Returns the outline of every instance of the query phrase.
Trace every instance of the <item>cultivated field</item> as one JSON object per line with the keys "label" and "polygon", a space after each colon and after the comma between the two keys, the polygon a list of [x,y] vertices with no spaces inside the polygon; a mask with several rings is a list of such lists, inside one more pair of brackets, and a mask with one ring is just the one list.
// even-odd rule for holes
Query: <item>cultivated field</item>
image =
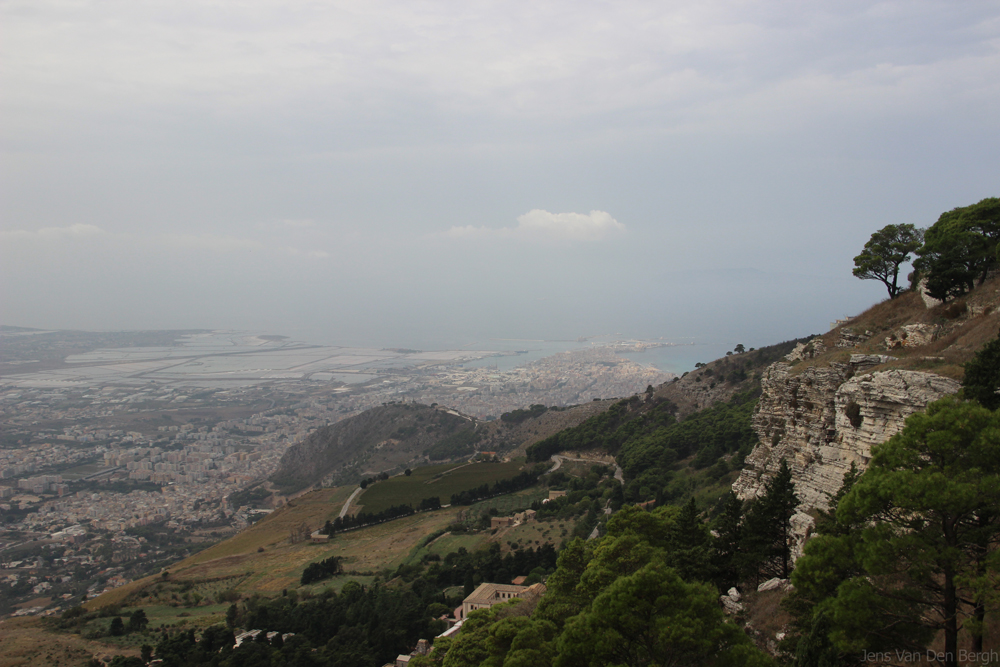
{"label": "cultivated field", "polygon": [[428,466],[415,469],[409,477],[401,475],[376,483],[364,491],[356,501],[364,512],[376,513],[395,505],[407,504],[416,508],[423,499],[437,496],[443,504],[449,504],[451,495],[487,484],[491,485],[498,480],[511,478],[517,475],[525,464],[523,458],[504,463],[468,463]]}
{"label": "cultivated field", "polygon": [[[456,521],[460,508],[450,508],[418,514],[362,529],[339,534],[322,543],[312,543],[308,538],[294,542],[289,541],[289,531],[311,517],[310,528],[314,529],[336,514],[351,488],[340,488],[311,492],[234,537],[172,566],[166,579],[159,575],[141,579],[109,592],[87,603],[89,609],[113,605],[143,606],[144,602],[187,606],[195,597],[204,604],[218,601],[220,596],[231,590],[245,596],[255,592],[271,595],[280,594],[282,590],[298,588],[302,572],[308,564],[334,556],[342,557],[343,569],[359,580],[384,569],[394,569],[404,561],[425,536],[445,528]],[[339,588],[344,576],[327,582],[322,582],[311,588],[321,589],[329,585]]]}
{"label": "cultivated field", "polygon": [[508,516],[512,514],[529,508],[533,502],[542,500],[548,496],[548,489],[539,485],[515,493],[494,497],[476,503],[471,506],[471,514],[478,515],[493,509],[497,509],[497,516]]}
{"label": "cultivated field", "polygon": [[491,541],[498,541],[501,545],[501,550],[505,553],[511,549],[511,543],[517,544],[522,548],[537,548],[548,542],[559,548],[563,542],[567,542],[571,539],[573,530],[578,519],[573,518],[569,519],[552,519],[540,522],[535,521],[508,528],[501,528],[491,537]]}

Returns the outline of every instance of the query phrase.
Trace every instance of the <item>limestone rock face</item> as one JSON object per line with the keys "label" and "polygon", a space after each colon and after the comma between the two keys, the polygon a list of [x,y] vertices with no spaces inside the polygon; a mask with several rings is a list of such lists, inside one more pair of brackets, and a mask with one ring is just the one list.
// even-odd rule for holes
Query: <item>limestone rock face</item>
{"label": "limestone rock face", "polygon": [[794,550],[798,556],[814,522],[807,512],[815,508],[828,509],[829,496],[837,492],[852,462],[864,469],[870,459],[872,446],[883,442],[902,429],[907,416],[926,408],[927,404],[959,389],[959,382],[933,374],[913,371],[893,370],[863,374],[867,370],[892,358],[881,355],[852,355],[850,363],[808,368],[794,376],[790,364],[779,362],[767,368],[762,378],[762,393],[752,425],[760,441],[746,460],[740,476],[733,486],[733,492],[744,501],[762,495],[766,483],[785,459],[791,469],[800,504],[798,513],[793,517],[792,528],[798,543]]}
{"label": "limestone rock face", "polygon": [[743,469],[732,490],[740,499],[747,500],[762,494],[767,481],[777,470],[783,458],[792,470],[798,496],[806,507],[816,507],[824,491],[832,485],[835,492],[843,472],[839,467],[831,468],[823,463],[837,451],[836,407],[833,399],[839,386],[847,380],[851,369],[849,364],[832,364],[828,367],[811,367],[799,374],[791,375],[791,365],[779,362],[768,367],[761,379],[762,393],[752,423],[760,441],[745,461]]}
{"label": "limestone rock face", "polygon": [[[866,467],[871,455],[871,447],[889,439],[903,428],[905,420],[910,415],[925,409],[927,404],[959,390],[960,384],[954,380],[933,374],[911,371],[891,370],[851,378],[840,387],[835,394],[835,428],[838,434],[839,448],[848,469],[852,460],[861,468]],[[852,403],[858,406],[853,423],[848,408]]]}
{"label": "limestone rock face", "polygon": [[887,349],[891,349],[909,347],[917,347],[929,344],[934,341],[941,331],[941,326],[933,324],[921,324],[917,323],[903,326],[885,338],[885,345]]}
{"label": "limestone rock face", "polygon": [[818,356],[824,352],[826,348],[823,338],[818,337],[811,340],[807,343],[800,343],[784,358],[788,361],[796,361],[808,359]]}

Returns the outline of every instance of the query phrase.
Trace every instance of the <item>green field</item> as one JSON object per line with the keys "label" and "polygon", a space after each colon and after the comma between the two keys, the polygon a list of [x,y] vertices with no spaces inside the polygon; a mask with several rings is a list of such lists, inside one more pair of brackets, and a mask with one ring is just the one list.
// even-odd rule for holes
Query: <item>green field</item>
{"label": "green field", "polygon": [[530,508],[533,502],[542,500],[548,497],[548,489],[537,484],[536,486],[517,492],[483,500],[472,505],[470,514],[474,516],[480,515],[492,509],[497,509],[497,516],[508,516],[514,513]]}
{"label": "green field", "polygon": [[486,542],[489,536],[481,533],[463,534],[456,534],[446,533],[423,546],[418,546],[413,549],[404,563],[409,564],[420,563],[427,554],[434,554],[443,557],[464,547],[467,551],[474,551]]}
{"label": "green field", "polygon": [[408,504],[416,508],[423,499],[437,495],[445,506],[450,502],[451,495],[486,484],[516,476],[525,464],[523,458],[507,463],[448,464],[416,468],[410,476],[401,475],[376,483],[360,495],[357,502],[365,513],[380,512],[394,505]]}

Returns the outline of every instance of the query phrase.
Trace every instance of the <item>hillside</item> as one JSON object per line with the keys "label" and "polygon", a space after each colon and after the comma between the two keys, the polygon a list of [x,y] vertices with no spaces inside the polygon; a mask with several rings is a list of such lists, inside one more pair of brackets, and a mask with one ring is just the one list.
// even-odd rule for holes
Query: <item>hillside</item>
{"label": "hillside", "polygon": [[613,401],[596,401],[580,406],[508,413],[502,419],[488,422],[476,420],[443,406],[428,406],[412,403],[387,404],[317,430],[288,449],[282,458],[279,470],[271,478],[272,483],[284,492],[295,492],[318,483],[329,485],[352,484],[363,478],[385,472],[394,473],[420,465],[466,458],[479,451],[491,451],[515,457],[521,455],[527,446],[565,428],[573,426],[608,407]]}
{"label": "hillside", "polygon": [[728,355],[716,360],[710,360],[703,366],[657,388],[654,394],[654,400],[667,400],[675,405],[677,419],[682,419],[697,411],[731,399],[738,394],[759,389],[761,373],[772,363],[781,359],[808,337],[784,342],[737,354]]}
{"label": "hillside", "polygon": [[[289,491],[297,491],[324,480],[331,484],[352,483],[365,476],[412,465],[417,461],[428,460],[439,453],[449,454],[449,444],[454,443],[453,452],[473,453],[467,445],[476,437],[477,421],[446,409],[415,404],[387,404],[314,431],[304,440],[290,447],[283,456],[278,471],[270,478],[274,484]],[[451,458],[444,454],[441,459]]]}
{"label": "hillside", "polygon": [[528,447],[526,451],[530,461],[543,461],[560,452],[599,452],[614,455],[623,470],[625,483],[624,500],[631,502],[657,501],[663,503],[683,502],[693,494],[700,504],[714,504],[727,493],[743,462],[755,444],[751,423],[764,372],[771,363],[789,353],[800,341],[789,341],[760,349],[734,354],[703,364],[699,368],[652,391],[615,402],[606,410],[594,415],[578,426],[561,431]]}

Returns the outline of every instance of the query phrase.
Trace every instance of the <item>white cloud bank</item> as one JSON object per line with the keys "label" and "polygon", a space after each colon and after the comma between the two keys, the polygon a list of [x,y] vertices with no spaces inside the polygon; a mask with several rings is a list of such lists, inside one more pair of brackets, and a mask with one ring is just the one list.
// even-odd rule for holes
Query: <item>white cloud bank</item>
{"label": "white cloud bank", "polygon": [[595,210],[587,214],[571,212],[563,213],[553,213],[540,209],[534,209],[517,217],[518,225],[514,227],[491,228],[487,227],[461,226],[452,227],[448,232],[449,236],[462,238],[491,236],[496,237],[507,237],[526,240],[563,240],[592,242],[601,240],[609,236],[624,233],[625,225],[619,222],[607,212]]}

